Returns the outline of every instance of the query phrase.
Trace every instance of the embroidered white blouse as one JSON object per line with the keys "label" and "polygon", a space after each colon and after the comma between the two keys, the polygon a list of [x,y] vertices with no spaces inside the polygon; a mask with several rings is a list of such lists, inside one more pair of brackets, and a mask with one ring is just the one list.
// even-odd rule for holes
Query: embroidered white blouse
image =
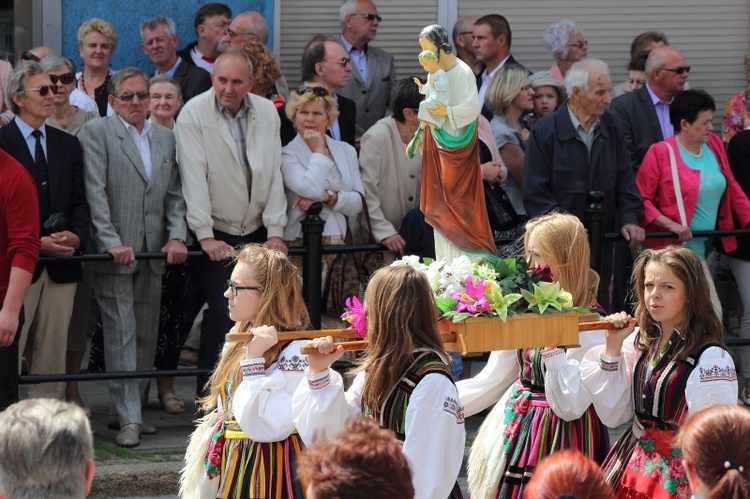
{"label": "embroidered white blouse", "polygon": [[[616,427],[626,422],[634,416],[633,393],[633,369],[639,354],[635,351],[634,342],[636,331],[625,339],[621,355],[617,357],[611,357],[603,354],[604,346],[596,346],[587,352],[580,364],[582,382],[593,400],[596,411],[603,423],[610,427]],[[719,347],[709,347],[701,355],[694,370],[688,378],[685,390],[685,397],[688,408],[688,415],[707,407],[718,404],[737,404],[738,390],[735,366],[729,352]]]}
{"label": "embroidered white blouse", "polygon": [[281,351],[277,361],[267,369],[263,370],[263,358],[243,360],[241,365],[253,368],[254,374],[243,374],[243,380],[238,386],[231,399],[231,409],[240,427],[249,439],[258,442],[276,442],[284,440],[294,432],[295,428],[292,418],[292,396],[297,386],[304,377],[304,370],[308,365],[307,356],[300,353],[300,347],[306,344],[308,340],[292,342]]}
{"label": "embroidered white blouse", "polygon": [[[574,420],[580,417],[593,402],[581,385],[579,370],[579,363],[589,349],[595,346],[604,344],[604,332],[600,330],[579,333],[579,339],[582,347],[565,349],[555,348],[543,354],[545,369],[545,391],[547,401],[555,414],[566,421]],[[465,416],[471,416],[497,403],[519,377],[519,368],[516,356],[516,350],[492,351],[484,369],[473,378],[457,382],[459,397],[464,406]]]}
{"label": "embroidered white blouse", "polygon": [[[448,497],[455,484],[464,455],[465,433],[463,410],[455,387],[448,377],[432,372],[424,377],[411,394],[405,417],[405,440],[402,448],[410,464],[416,499],[441,498]],[[294,423],[306,445],[310,445],[317,437],[330,436],[341,430],[350,416],[361,413],[361,399],[365,378],[364,371],[357,375],[348,391],[344,392],[341,376],[330,369],[322,373],[307,375],[307,380],[300,383],[293,397],[292,408]]]}

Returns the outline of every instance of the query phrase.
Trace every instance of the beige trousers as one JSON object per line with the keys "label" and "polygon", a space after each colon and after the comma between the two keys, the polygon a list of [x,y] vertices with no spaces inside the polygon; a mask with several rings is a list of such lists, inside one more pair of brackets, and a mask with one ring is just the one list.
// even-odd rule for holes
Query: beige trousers
{"label": "beige trousers", "polygon": [[[77,283],[68,283],[62,284],[53,282],[45,268],[37,281],[30,286],[24,301],[25,320],[19,341],[19,371],[21,364],[20,359],[26,349],[27,341],[30,346],[30,358],[27,357],[29,374],[64,374],[66,365],[67,335],[72,312]],[[29,398],[39,398],[43,397],[60,399],[64,397],[64,382],[32,384],[28,388]]]}

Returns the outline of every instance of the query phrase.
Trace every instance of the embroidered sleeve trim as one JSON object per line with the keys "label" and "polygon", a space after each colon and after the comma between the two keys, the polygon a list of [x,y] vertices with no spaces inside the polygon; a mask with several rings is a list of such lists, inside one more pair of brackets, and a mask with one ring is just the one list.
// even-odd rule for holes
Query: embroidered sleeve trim
{"label": "embroidered sleeve trim", "polygon": [[616,372],[619,370],[620,360],[619,358],[614,358],[617,360],[611,360],[603,358],[605,357],[600,357],[600,370],[608,372]]}
{"label": "embroidered sleeve trim", "polygon": [[311,390],[319,390],[329,385],[331,381],[330,374],[330,369],[324,372],[320,373],[312,374],[308,374],[307,377],[308,385]]}
{"label": "embroidered sleeve trim", "polygon": [[254,359],[244,359],[240,361],[241,371],[244,379],[249,378],[256,376],[263,376],[265,373],[265,362],[263,358],[256,358]]}
{"label": "embroidered sleeve trim", "polygon": [[443,410],[448,413],[453,415],[456,419],[457,424],[464,424],[465,420],[465,416],[464,407],[456,400],[450,397],[446,397],[443,403]]}
{"label": "embroidered sleeve trim", "polygon": [[736,381],[737,377],[735,368],[731,366],[721,366],[715,365],[709,368],[699,367],[699,379],[701,383],[705,382],[720,381]]}

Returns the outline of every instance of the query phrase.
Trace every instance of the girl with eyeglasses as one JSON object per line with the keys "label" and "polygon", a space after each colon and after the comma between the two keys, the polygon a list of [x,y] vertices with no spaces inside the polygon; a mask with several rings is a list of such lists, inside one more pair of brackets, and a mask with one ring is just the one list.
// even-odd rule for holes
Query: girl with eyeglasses
{"label": "girl with eyeglasses", "polygon": [[310,328],[309,317],[301,294],[301,279],[296,268],[283,253],[257,244],[247,244],[236,256],[236,264],[224,295],[228,300],[229,316],[236,322],[233,332],[253,332],[251,341],[226,343],[218,363],[207,384],[208,396],[201,400],[201,410],[207,413],[191,437],[180,482],[180,497],[191,498],[304,498],[304,490],[296,476],[296,464],[303,445],[292,420],[291,395],[304,376],[308,358],[299,351],[305,341],[279,341],[277,331],[302,330]]}

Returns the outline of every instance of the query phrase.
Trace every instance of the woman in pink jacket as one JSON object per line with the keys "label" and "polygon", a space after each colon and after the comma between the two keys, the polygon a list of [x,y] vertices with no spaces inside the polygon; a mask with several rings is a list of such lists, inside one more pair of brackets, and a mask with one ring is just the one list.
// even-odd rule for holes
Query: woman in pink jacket
{"label": "woman in pink jacket", "polygon": [[[693,238],[692,230],[734,229],[736,222],[741,228],[750,225],[750,202],[731,172],[721,139],[712,133],[713,129],[712,123],[715,106],[714,99],[703,90],[686,90],[676,95],[670,106],[670,119],[676,134],[662,142],[651,145],[636,175],[636,183],[644,200],[644,216],[640,223],[647,231],[672,232],[678,236],[678,241],[693,250],[704,260],[706,256],[706,238]],[[675,243],[674,239],[645,239],[648,245],[656,249]],[[727,252],[738,248],[735,236],[722,236],[721,241]],[[674,178],[680,179],[676,185]]]}

